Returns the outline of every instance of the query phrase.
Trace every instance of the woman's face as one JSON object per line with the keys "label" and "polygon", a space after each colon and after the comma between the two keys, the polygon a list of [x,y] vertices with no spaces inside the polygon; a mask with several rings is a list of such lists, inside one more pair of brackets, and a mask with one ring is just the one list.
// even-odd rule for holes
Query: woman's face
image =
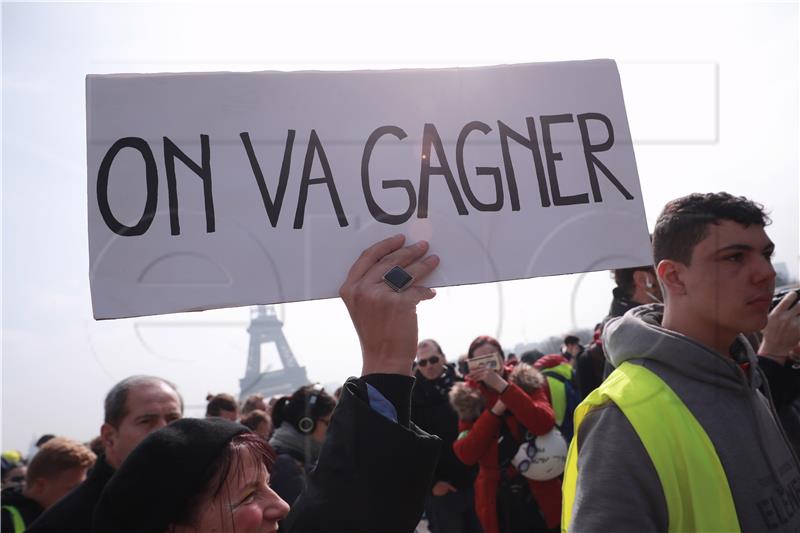
{"label": "woman's face", "polygon": [[[474,349],[473,354],[473,358],[479,357],[492,354],[498,354],[497,348],[493,345],[489,343],[485,343]],[[503,369],[499,368],[494,370],[496,373],[501,374]]]}
{"label": "woman's face", "polygon": [[266,533],[278,531],[278,521],[284,518],[289,510],[289,505],[276,494],[269,486],[269,475],[265,465],[255,459],[251,454],[240,448],[236,452],[234,463],[222,488],[216,496],[200,503],[200,515],[192,526],[179,526],[175,528],[175,533],[206,532]]}

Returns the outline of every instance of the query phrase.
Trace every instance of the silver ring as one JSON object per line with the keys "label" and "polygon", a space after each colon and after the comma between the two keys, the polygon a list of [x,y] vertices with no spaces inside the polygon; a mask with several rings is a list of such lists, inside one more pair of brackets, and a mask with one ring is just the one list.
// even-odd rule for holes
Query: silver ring
{"label": "silver ring", "polygon": [[409,287],[412,283],[414,278],[400,266],[395,266],[385,273],[382,278],[385,283],[396,292],[400,292]]}

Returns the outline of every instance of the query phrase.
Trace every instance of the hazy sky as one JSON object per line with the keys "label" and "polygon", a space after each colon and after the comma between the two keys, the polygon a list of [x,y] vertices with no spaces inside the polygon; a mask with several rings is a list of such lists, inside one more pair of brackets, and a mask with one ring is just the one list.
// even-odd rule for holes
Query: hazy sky
{"label": "hazy sky", "polygon": [[[598,3],[454,2],[315,2],[195,4],[183,3],[3,3],[2,8],[2,447],[27,450],[32,439],[46,431],[87,440],[99,432],[104,394],[116,381],[135,372],[161,375],[177,383],[196,416],[207,392],[237,392],[247,355],[247,308],[96,323],[92,318],[89,293],[86,206],[85,75],[90,73],[285,70],[470,66],[613,57],[619,65],[649,226],[667,200],[689,193],[725,190],[765,203],[776,222],[767,230],[777,245],[776,262],[783,262],[796,278],[798,261],[798,7],[796,2],[647,4],[639,2]],[[607,272],[445,289],[419,309],[421,335],[437,338],[451,357],[463,352],[474,335],[497,334],[506,347],[595,324],[607,311],[612,285]],[[288,341],[313,381],[338,382],[360,371],[358,343],[343,305],[337,300],[280,305]]]}

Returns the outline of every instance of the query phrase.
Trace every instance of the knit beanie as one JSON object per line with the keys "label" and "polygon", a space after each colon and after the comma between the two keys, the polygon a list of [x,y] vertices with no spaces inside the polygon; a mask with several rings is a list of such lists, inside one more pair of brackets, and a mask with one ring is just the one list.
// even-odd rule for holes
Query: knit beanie
{"label": "knit beanie", "polygon": [[180,419],[150,434],[134,449],[104,488],[94,512],[93,532],[98,533],[164,533],[169,525],[177,519],[176,514],[185,507],[190,498],[203,490],[204,476],[210,466],[219,456],[234,437],[249,430],[242,425],[220,418],[205,419]]}

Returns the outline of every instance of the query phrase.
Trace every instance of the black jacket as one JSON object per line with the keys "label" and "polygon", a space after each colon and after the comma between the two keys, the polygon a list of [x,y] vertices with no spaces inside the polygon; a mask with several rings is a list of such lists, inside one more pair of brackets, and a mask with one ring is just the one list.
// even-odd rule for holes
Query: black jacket
{"label": "black jacket", "polygon": [[[28,526],[42,513],[43,509],[39,503],[23,495],[21,491],[17,486],[3,490],[1,494],[2,506],[12,506],[16,508],[22,517],[24,524]],[[4,508],[2,511],[2,523],[0,530],[3,533],[14,533],[14,528],[11,513]]]}
{"label": "black jacket", "polygon": [[441,438],[443,447],[434,475],[434,482],[441,481],[446,481],[452,484],[459,490],[466,488],[472,485],[477,475],[477,465],[470,467],[458,460],[453,450],[453,444],[458,436],[458,416],[449,403],[448,393],[455,383],[463,380],[456,375],[454,364],[448,364],[442,376],[435,380],[428,380],[417,371],[416,380],[412,391],[411,412],[411,420],[421,429],[430,434]]}
{"label": "black jacket", "polygon": [[[371,375],[361,379],[350,378],[344,385],[341,399],[335,410],[316,469],[309,474],[307,487],[295,503],[281,529],[293,533],[409,533],[414,531],[422,513],[441,445],[440,439],[424,432],[409,421],[410,396],[413,379],[407,376],[395,375]],[[370,407],[366,382],[380,391],[395,407],[398,413],[398,422],[391,421]]]}
{"label": "black jacket", "polygon": [[599,341],[595,341],[587,348],[582,351],[576,356],[575,373],[575,379],[581,400],[587,397],[590,392],[597,388],[602,382],[604,378],[604,370],[606,362],[605,356],[602,345]]}
{"label": "black jacket", "polygon": [[796,453],[800,457],[800,369],[790,359],[783,365],[769,358],[758,356],[759,366],[768,381],[770,394],[779,418]]}
{"label": "black jacket", "polygon": [[27,529],[25,533],[90,533],[92,529],[92,516],[96,504],[104,487],[115,471],[106,461],[104,456],[100,456],[84,482],[74,489],[46,511]]}
{"label": "black jacket", "polygon": [[305,469],[301,462],[291,454],[276,447],[275,451],[277,455],[270,476],[270,486],[282,499],[291,505],[301,493],[306,484],[306,474]]}

